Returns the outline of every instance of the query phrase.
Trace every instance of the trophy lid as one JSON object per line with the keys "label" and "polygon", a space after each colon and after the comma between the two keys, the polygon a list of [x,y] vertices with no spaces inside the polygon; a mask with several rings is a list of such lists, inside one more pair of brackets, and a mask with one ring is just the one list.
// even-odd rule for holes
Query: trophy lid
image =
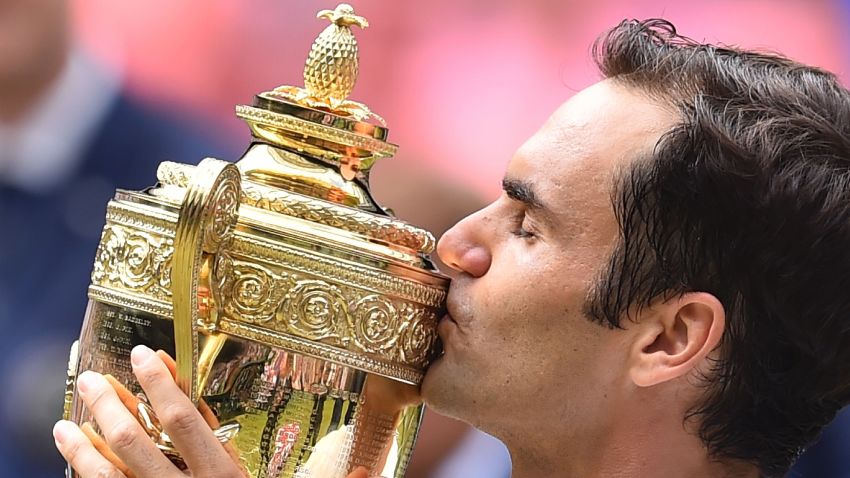
{"label": "trophy lid", "polygon": [[377,158],[394,156],[398,147],[386,141],[388,133],[385,121],[363,104],[348,98],[357,80],[359,70],[358,45],[351,26],[368,27],[367,19],[355,14],[352,6],[342,3],[333,10],[322,10],[316,16],[332,22],[318,35],[311,48],[304,69],[304,87],[283,86],[258,94],[252,106],[240,105],[236,107],[236,115],[246,121],[255,137],[278,147],[305,153],[338,169],[344,180],[358,179],[368,181],[367,172]]}

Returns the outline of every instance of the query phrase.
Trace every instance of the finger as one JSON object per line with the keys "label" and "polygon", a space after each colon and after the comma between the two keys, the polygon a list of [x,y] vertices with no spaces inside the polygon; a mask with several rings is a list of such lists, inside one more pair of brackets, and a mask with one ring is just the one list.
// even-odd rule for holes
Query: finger
{"label": "finger", "polygon": [[[197,407],[199,412],[205,421],[213,430],[220,426],[220,422],[208,405],[201,399],[199,402]],[[176,378],[176,363],[172,357],[162,350],[157,350],[156,355],[161,359],[168,369],[173,379]]]}
{"label": "finger", "polygon": [[[209,406],[202,398],[198,404],[198,410],[204,420],[211,429],[215,430],[221,426],[220,422],[217,417]],[[221,444],[226,452],[230,457],[231,461],[235,462],[245,473],[240,459],[240,455],[238,451],[235,447],[232,440],[222,443],[221,443]]]}
{"label": "finger", "polygon": [[126,464],[111,450],[105,441],[94,429],[90,422],[85,422],[80,427],[81,430],[99,453],[116,467],[121,473],[129,478],[135,478],[135,476]]}
{"label": "finger", "polygon": [[131,360],[135,374],[158,418],[164,430],[166,431],[194,476],[212,477],[217,476],[236,476],[240,471],[213,433],[210,427],[191,401],[180,389],[175,382],[165,362],[146,346],[136,346],[131,353]]}
{"label": "finger", "polygon": [[347,478],[369,478],[367,469],[364,467],[360,466],[350,473]]}
{"label": "finger", "polygon": [[156,354],[166,365],[173,378],[176,378],[176,363],[172,357],[162,350],[157,350]]}
{"label": "finger", "polygon": [[54,425],[53,433],[57,448],[68,463],[83,478],[95,477],[102,478],[123,478],[127,477],[118,468],[98,452],[91,442],[77,425],[69,421],[61,420]]}
{"label": "finger", "polygon": [[[211,429],[216,429],[220,426],[220,422],[213,411],[205,401],[201,399],[198,404],[198,411]],[[244,475],[248,473],[241,464],[240,456],[238,450],[233,446],[233,442],[228,442],[223,444],[224,448],[231,459],[235,463],[242,469]],[[173,378],[176,377],[176,363],[172,357],[162,350],[157,350],[156,354],[166,365]]]}
{"label": "finger", "polygon": [[137,411],[137,407],[140,401],[137,397],[132,394],[127,388],[111,375],[107,374],[104,377],[114,389],[120,400],[129,411],[132,414],[138,418]]}
{"label": "finger", "polygon": [[110,449],[140,478],[158,478],[177,476],[179,472],[154,444],[137,420],[126,408],[111,385],[102,375],[87,370],[77,378],[77,390],[97,422]]}

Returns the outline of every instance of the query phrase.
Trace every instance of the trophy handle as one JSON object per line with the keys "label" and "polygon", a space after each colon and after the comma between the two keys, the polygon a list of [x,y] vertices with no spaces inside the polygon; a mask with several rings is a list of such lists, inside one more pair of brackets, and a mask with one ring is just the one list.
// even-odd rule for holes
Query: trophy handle
{"label": "trophy handle", "polygon": [[176,383],[196,405],[199,398],[197,366],[198,361],[198,339],[195,326],[200,321],[198,300],[200,271],[204,254],[215,254],[229,238],[237,222],[241,190],[241,176],[235,164],[207,157],[195,169],[186,189],[182,202],[175,231],[174,251],[171,274],[174,337],[176,356]]}

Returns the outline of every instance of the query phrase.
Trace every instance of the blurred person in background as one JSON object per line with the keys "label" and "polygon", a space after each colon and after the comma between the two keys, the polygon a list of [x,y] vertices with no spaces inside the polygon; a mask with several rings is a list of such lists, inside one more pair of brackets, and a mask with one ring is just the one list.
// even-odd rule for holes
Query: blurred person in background
{"label": "blurred person in background", "polygon": [[105,205],[116,187],[141,189],[155,181],[156,164],[167,159],[194,163],[210,155],[232,160],[236,151],[203,136],[172,112],[156,111],[128,95],[116,73],[99,66],[73,42],[66,0],[0,0],[0,228],[0,431],[0,477],[60,477],[65,463],[53,449],[50,425],[61,412],[69,348],[78,335],[87,300],[86,293],[92,263],[104,219]]}

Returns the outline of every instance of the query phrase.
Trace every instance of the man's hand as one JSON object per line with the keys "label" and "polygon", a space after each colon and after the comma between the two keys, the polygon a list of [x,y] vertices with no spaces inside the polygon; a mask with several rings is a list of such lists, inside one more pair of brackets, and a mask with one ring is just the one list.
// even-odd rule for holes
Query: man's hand
{"label": "man's hand", "polygon": [[[111,377],[88,371],[78,377],[76,389],[102,430],[102,438],[88,422],[81,427],[70,421],[60,421],[53,427],[56,446],[68,462],[82,478],[160,478],[185,477],[188,473],[197,477],[243,477],[247,474],[240,469],[235,451],[230,446],[222,446],[211,430],[219,425],[211,410],[202,402],[199,411],[173,381],[175,365],[172,359],[163,352],[155,353],[145,346],[138,346],[132,351],[131,360],[134,372],[162,426],[188,466],[187,473],[180,470],[163,455],[140,425],[134,411],[139,401],[126,388]],[[346,478],[368,478],[368,470],[360,466]]]}
{"label": "man's hand", "polygon": [[[54,428],[54,436],[58,450],[82,478],[95,477],[159,478],[186,477],[185,473],[177,468],[155,445],[131,411],[132,398],[118,392],[124,388],[98,373],[86,371],[77,378],[77,391],[103,432],[103,438],[99,437],[90,426],[79,427],[70,421],[59,421]],[[132,351],[131,360],[134,372],[163,428],[186,463],[192,476],[240,478],[246,476],[214,435],[207,421],[175,383],[166,361],[147,347],[139,346]]]}

